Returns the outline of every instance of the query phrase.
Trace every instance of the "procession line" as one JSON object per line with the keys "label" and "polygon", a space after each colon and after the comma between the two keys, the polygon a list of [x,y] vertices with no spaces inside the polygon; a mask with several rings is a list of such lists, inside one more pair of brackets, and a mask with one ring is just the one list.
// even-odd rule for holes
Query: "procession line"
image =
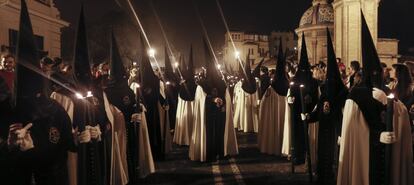
{"label": "procession line", "polygon": [[214,184],[217,185],[224,185],[223,183],[223,179],[221,175],[221,172],[219,167],[219,163],[217,162],[218,163],[214,163],[212,166],[212,172],[214,179]]}
{"label": "procession line", "polygon": [[241,173],[239,168],[238,167],[234,158],[233,157],[229,159],[231,169],[233,173],[235,178],[238,185],[246,185],[246,184],[243,179],[243,177]]}

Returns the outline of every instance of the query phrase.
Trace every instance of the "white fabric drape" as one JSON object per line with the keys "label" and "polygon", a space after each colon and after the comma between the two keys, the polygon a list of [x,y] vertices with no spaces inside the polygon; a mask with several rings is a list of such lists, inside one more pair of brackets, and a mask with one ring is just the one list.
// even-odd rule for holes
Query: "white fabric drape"
{"label": "white fabric drape", "polygon": [[203,162],[206,161],[206,129],[205,124],[206,126],[205,109],[205,102],[207,94],[204,92],[201,86],[197,86],[195,97],[194,108],[194,122],[190,145],[189,148],[189,158],[193,161],[199,161]]}
{"label": "white fabric drape", "polygon": [[224,140],[224,155],[227,156],[237,155],[239,151],[238,150],[238,146],[236,134],[233,124],[233,110],[230,93],[228,88],[226,91],[226,120]]}
{"label": "white fabric drape", "polygon": [[259,119],[258,140],[258,144],[259,150],[263,153],[269,154],[276,155],[280,156],[282,151],[283,138],[284,126],[285,115],[286,103],[286,97],[278,95],[275,90],[271,87],[269,87],[264,94],[260,103]]}
{"label": "white fabric drape", "polygon": [[188,146],[190,143],[193,128],[194,120],[194,101],[186,101],[178,97],[177,111],[176,116],[176,124],[174,133],[173,142],[179,145],[183,145]]}

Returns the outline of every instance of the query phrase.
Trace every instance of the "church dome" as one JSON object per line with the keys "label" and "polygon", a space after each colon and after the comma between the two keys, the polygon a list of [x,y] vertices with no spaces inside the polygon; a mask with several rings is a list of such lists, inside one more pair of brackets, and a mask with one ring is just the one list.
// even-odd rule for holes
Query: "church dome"
{"label": "church dome", "polygon": [[302,27],[314,25],[333,24],[334,22],[334,11],[332,5],[325,0],[313,0],[313,6],[308,9],[303,15],[300,21],[299,27]]}

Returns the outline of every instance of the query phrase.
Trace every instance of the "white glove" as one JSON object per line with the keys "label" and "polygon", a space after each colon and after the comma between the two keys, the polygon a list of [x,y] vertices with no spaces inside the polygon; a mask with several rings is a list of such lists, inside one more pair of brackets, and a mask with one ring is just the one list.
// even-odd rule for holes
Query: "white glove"
{"label": "white glove", "polygon": [[137,122],[141,122],[142,120],[142,113],[135,113],[133,114],[132,114],[131,118],[131,122],[136,123]]}
{"label": "white glove", "polygon": [[394,132],[381,132],[380,138],[380,142],[384,144],[392,144],[396,142],[396,137]]}
{"label": "white glove", "polygon": [[338,146],[340,146],[341,140],[341,136],[338,136],[338,138],[337,142]]}
{"label": "white glove", "polygon": [[91,140],[91,135],[89,129],[86,129],[78,135],[78,139],[79,143],[89,143]]}
{"label": "white glove", "polygon": [[32,138],[29,131],[28,131],[33,125],[34,124],[30,123],[23,128],[16,131],[17,139],[17,144],[18,144],[21,151],[26,151],[30,149],[34,148],[34,146]]}
{"label": "white glove", "polygon": [[295,100],[295,98],[291,96],[289,96],[287,100],[288,102],[288,104],[293,104]]}
{"label": "white glove", "polygon": [[257,100],[257,107],[261,106],[260,105],[260,100]]}
{"label": "white glove", "polygon": [[309,119],[309,115],[310,114],[306,113],[307,114],[301,113],[301,120],[304,121],[308,119]]}
{"label": "white glove", "polygon": [[86,126],[87,129],[89,129],[91,138],[92,139],[99,141],[101,140],[101,133],[102,135],[100,128],[100,127],[101,126],[97,125],[93,127],[91,126]]}

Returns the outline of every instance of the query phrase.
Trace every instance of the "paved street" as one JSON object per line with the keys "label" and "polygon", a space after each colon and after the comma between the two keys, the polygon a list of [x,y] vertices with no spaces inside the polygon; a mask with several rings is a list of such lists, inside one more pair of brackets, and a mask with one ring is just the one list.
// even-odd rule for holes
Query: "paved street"
{"label": "paved street", "polygon": [[192,184],[202,185],[207,184],[236,184],[243,185],[258,184],[262,185],[267,184],[288,185],[309,185],[307,176],[305,173],[304,166],[296,166],[297,173],[293,175],[290,172],[290,163],[285,159],[267,155],[261,154],[257,148],[256,138],[256,134],[247,134],[238,132],[239,151],[239,155],[232,158],[227,158],[215,163],[207,163],[193,162],[188,159],[188,147],[181,147],[175,146],[172,154],[168,156],[166,161],[156,163],[157,172],[142,180],[139,184],[160,185],[169,185],[175,184],[179,185]]}

